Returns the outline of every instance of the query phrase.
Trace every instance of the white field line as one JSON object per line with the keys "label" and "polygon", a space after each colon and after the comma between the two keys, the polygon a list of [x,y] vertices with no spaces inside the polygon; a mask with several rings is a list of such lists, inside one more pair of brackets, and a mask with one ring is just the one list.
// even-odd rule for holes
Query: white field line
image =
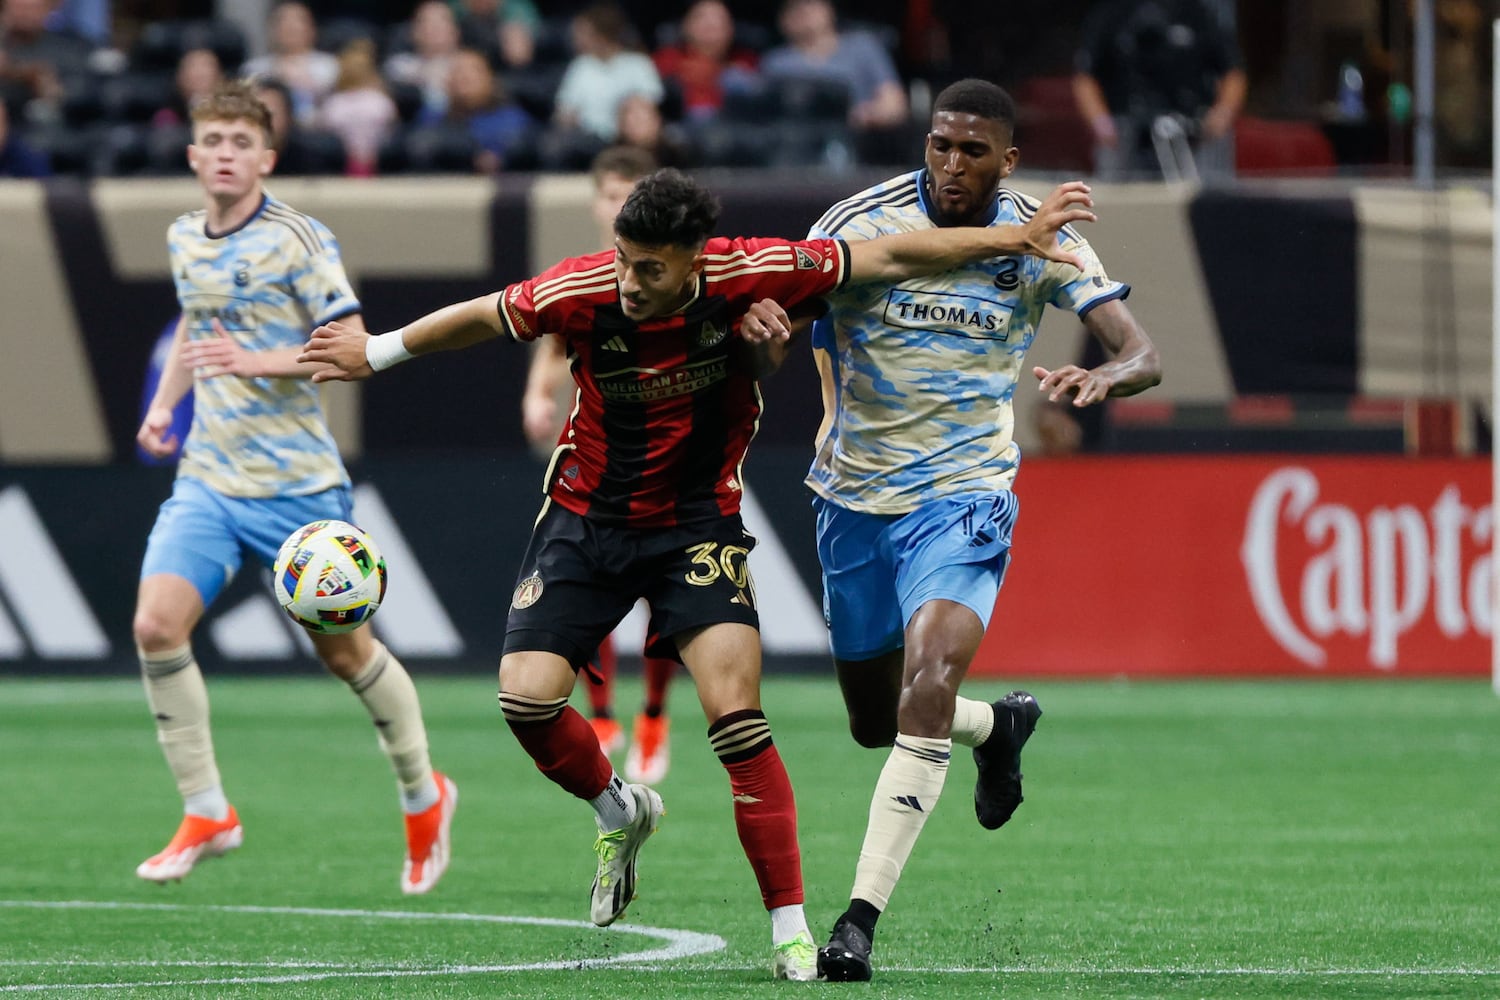
{"label": "white field line", "polygon": [[[72,909],[207,912],[248,915],[301,916],[372,920],[462,922],[554,927],[666,940],[663,946],[606,957],[530,963],[413,966],[394,964],[373,968],[290,962],[204,962],[202,967],[294,969],[314,968],[323,970],[249,976],[94,983],[0,985],[0,992],[22,992],[132,989],[157,986],[195,986],[302,983],[331,979],[464,975],[543,970],[583,969],[642,963],[657,964],[725,949],[727,943],[716,935],[666,928],[617,924],[603,930],[588,922],[550,918],[464,913],[259,906],[165,904],[77,900],[69,901],[0,900],[0,908],[56,910]],[[153,963],[97,963],[135,967]],[[161,968],[179,967],[179,963],[160,963]],[[64,961],[53,964],[69,966],[73,962]],[[44,963],[26,963],[29,968]]]}
{"label": "white field line", "polygon": [[[616,925],[602,930],[582,921],[504,915],[259,906],[190,905],[123,902],[0,900],[0,908],[202,911],[252,915],[289,915],[360,919],[468,922],[573,928],[667,939],[663,947],[609,957],[530,963],[425,966],[398,962],[379,966],[287,961],[118,962],[65,960],[0,961],[0,967],[263,968],[279,970],[314,969],[321,971],[181,980],[93,983],[0,985],[0,992],[134,989],[152,987],[271,984],[291,984],[333,979],[489,974],[524,971],[573,970],[658,964],[724,950],[727,944],[716,935],[642,926]],[[1500,968],[1379,966],[1349,968],[1137,966],[1051,965],[976,967],[948,967],[881,965],[880,972],[958,975],[1030,975],[1222,977],[1329,979],[1349,977],[1472,978],[1500,978]],[[715,962],[694,964],[692,968],[714,971],[752,971],[762,966]]]}

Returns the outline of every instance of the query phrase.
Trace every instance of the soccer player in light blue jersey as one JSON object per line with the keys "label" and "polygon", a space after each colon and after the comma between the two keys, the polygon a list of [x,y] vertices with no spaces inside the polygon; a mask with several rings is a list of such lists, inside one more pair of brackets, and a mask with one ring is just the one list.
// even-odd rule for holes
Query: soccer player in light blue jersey
{"label": "soccer player in light blue jersey", "polygon": [[[158,738],[184,801],[184,818],[168,846],[136,868],[139,877],[156,883],[182,879],[201,860],[241,846],[243,829],[222,788],[211,738],[206,686],[190,645],[191,632],[249,555],[269,569],[283,540],[297,528],[316,519],[349,519],[353,507],[349,480],[325,420],[312,374],[324,366],[296,361],[311,328],[333,320],[362,329],[361,309],[342,266],[338,243],[326,226],[267,195],[262,183],[275,164],[269,111],[243,83],[226,84],[195,109],[188,159],[204,192],[204,209],[178,217],[167,232],[171,269],[182,313],[163,372],[137,434],[138,445],[158,458],[173,454],[172,410],[191,388],[195,401],[192,423],[184,441],[172,496],[162,505],[144,555],[133,629]],[[407,894],[426,893],[447,868],[450,824],[458,796],[454,782],[432,768],[418,697],[407,671],[366,627],[338,635],[309,635],[319,657],[364,703],[398,779],[408,847],[399,886]]]}
{"label": "soccer player in light blue jersey", "polygon": [[[1074,311],[1114,358],[1095,368],[1031,369],[1045,395],[1082,407],[1143,391],[1161,380],[1157,350],[1123,303],[1130,288],[1109,278],[1082,234],[1068,225],[1057,236],[1083,267],[1035,256],[1001,256],[893,285],[854,285],[829,296],[830,310],[814,327],[813,341],[832,394],[832,414],[806,481],[816,494],[818,547],[836,669],[855,740],[866,747],[893,747],[874,790],[850,902],[819,955],[820,971],[831,980],[868,980],[875,924],[944,785],[953,742],[972,747],[979,771],[974,803],[980,824],[993,830],[1007,821],[1021,801],[1020,752],[1042,712],[1033,696],[1018,690],[991,704],[960,697],[957,690],[985,633],[1007,565],[1017,502],[1011,490],[1021,455],[1013,437],[1013,394],[1021,387],[1024,357],[1047,304]],[[1001,87],[971,78],[944,89],[935,102],[923,168],[886,181],[831,206],[809,235],[857,240],[934,227],[1021,224],[1038,212],[1039,202],[1000,185],[1017,165],[1014,104]]]}

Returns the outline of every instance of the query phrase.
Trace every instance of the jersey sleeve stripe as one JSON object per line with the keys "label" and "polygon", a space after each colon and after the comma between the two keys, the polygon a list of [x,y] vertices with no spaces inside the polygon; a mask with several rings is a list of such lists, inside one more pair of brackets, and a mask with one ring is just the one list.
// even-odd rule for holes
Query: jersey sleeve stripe
{"label": "jersey sleeve stripe", "polygon": [[320,317],[317,321],[318,326],[343,319],[350,316],[358,314],[362,312],[362,307],[357,301],[324,317]]}
{"label": "jersey sleeve stripe", "polygon": [[576,283],[590,283],[601,280],[606,276],[613,278],[614,270],[614,263],[610,261],[589,269],[571,272],[552,278],[536,282],[533,289],[534,295],[538,296],[549,295],[555,290]]}
{"label": "jersey sleeve stripe", "polygon": [[505,331],[513,341],[520,342],[525,341],[518,330],[525,325],[511,308],[509,304],[508,289],[500,293],[497,311],[503,327]]}
{"label": "jersey sleeve stripe", "polygon": [[322,252],[324,248],[323,243],[316,230],[301,213],[285,209],[273,203],[267,203],[263,215],[269,221],[278,222],[292,231],[310,254],[317,254]]}
{"label": "jersey sleeve stripe", "polygon": [[1081,319],[1096,307],[1110,301],[1127,298],[1132,288],[1128,285],[1122,284],[1108,292],[1090,300],[1082,304],[1076,311],[1076,315]]}
{"label": "jersey sleeve stripe", "polygon": [[534,290],[534,308],[540,310],[560,300],[572,297],[587,296],[612,291],[617,287],[612,271],[606,280],[596,280],[591,284],[573,284],[567,287],[555,288],[544,294]]}
{"label": "jersey sleeve stripe", "polygon": [[831,235],[837,235],[838,231],[854,219],[878,208],[896,209],[909,207],[919,202],[919,194],[914,190],[904,190],[897,188],[886,194],[876,197],[849,199],[837,204],[827,211],[815,227]]}
{"label": "jersey sleeve stripe", "polygon": [[793,252],[790,246],[783,244],[777,244],[751,253],[739,251],[723,254],[705,254],[705,271],[727,267],[736,266],[742,262],[756,263],[779,258],[786,261],[793,261]]}

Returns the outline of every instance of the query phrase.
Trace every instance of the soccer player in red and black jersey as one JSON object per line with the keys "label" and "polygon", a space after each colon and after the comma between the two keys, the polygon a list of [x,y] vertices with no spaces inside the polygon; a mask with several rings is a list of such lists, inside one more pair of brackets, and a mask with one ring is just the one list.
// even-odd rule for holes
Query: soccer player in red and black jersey
{"label": "soccer player in red and black jersey", "polygon": [[[333,322],[315,329],[301,360],[335,365],[318,379],[361,379],[416,355],[465,347],[500,335],[527,342],[546,335],[563,337],[580,394],[565,439],[549,470],[544,501],[513,594],[499,676],[501,709],[516,738],[546,776],[593,807],[599,827],[591,917],[601,927],[619,918],[634,895],[636,854],[662,815],[661,798],[645,785],[627,785],[616,775],[585,718],[566,704],[578,670],[639,597],[651,607],[648,652],[685,663],[707,718],[709,742],[728,772],[738,833],[771,916],[775,975],[796,980],[817,978],[815,949],[806,924],[793,792],[761,707],[758,620],[747,558],[755,543],[742,526],[740,467],[761,413],[756,378],[765,358],[743,335],[741,317],[766,298],[789,310],[851,282],[896,281],[999,255],[1026,254],[1081,264],[1057,244],[1061,226],[1093,219],[1087,187],[1075,181],[1059,187],[1024,226],[927,229],[860,242],[712,237],[719,206],[709,191],[673,169],[642,178],[616,218],[614,251],[568,259],[503,291],[439,309],[399,330],[375,336]],[[790,332],[784,323],[756,316],[756,339],[784,340]]]}

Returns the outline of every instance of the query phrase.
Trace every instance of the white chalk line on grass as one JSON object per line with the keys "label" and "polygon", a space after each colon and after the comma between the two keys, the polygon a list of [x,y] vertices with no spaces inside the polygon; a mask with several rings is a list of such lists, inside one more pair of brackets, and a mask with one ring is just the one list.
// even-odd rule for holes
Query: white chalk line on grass
{"label": "white chalk line on grass", "polygon": [[[331,979],[466,975],[528,971],[573,970],[670,961],[723,950],[727,943],[717,935],[667,928],[617,924],[603,930],[588,922],[551,918],[487,914],[237,905],[200,905],[78,900],[66,901],[0,900],[0,908],[64,910],[68,909],[135,910],[166,912],[213,912],[230,914],[343,918],[370,920],[459,922],[584,929],[596,933],[622,934],[666,940],[663,946],[605,957],[524,963],[417,965],[390,963],[377,967],[322,965],[316,963],[215,961],[200,963],[96,963],[102,965],[227,968],[315,969],[320,970],[261,975],[119,982],[2,985],[0,992],[30,992],[76,990],[104,990],[164,987],[303,983]],[[53,965],[71,965],[72,961],[59,961]]]}
{"label": "white chalk line on grass", "polygon": [[[320,962],[215,960],[193,961],[152,961],[0,960],[0,967],[238,968],[288,970],[273,975],[231,976],[189,980],[1,985],[0,992],[28,992],[223,985],[290,984],[332,979],[488,974],[527,971],[591,969],[665,962],[725,950],[726,942],[716,935],[670,929],[616,924],[605,931],[667,940],[663,947],[607,957],[531,963],[428,965],[389,963],[373,966]],[[1049,965],[970,967],[880,965],[879,972],[957,975],[1022,975],[1228,977],[1327,979],[1346,977],[1423,977],[1500,978],[1500,969],[1465,967],[1359,967],[1326,969],[1259,966],[1225,967]],[[202,905],[95,901],[34,901],[0,900],[0,908],[201,911],[253,915],[281,915],[380,920],[444,921],[555,927],[601,931],[590,923],[565,919],[482,914],[265,906]],[[762,966],[717,962],[692,966],[705,971],[751,971]]]}

